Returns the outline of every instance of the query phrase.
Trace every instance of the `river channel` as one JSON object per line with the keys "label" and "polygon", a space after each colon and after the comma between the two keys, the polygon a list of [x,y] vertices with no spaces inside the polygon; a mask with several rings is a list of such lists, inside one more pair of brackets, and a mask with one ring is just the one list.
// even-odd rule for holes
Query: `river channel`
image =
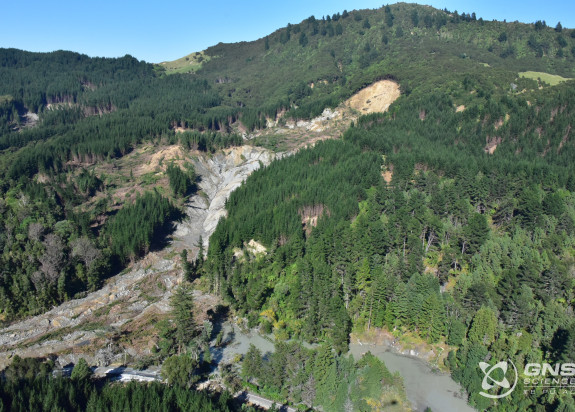
{"label": "river channel", "polygon": [[[402,355],[390,351],[389,347],[382,345],[355,344],[350,344],[350,353],[358,360],[364,353],[369,351],[383,361],[388,369],[393,373],[398,372],[403,378],[407,396],[415,411],[422,412],[428,407],[434,412],[475,412],[473,408],[468,405],[459,385],[448,375],[436,372],[425,362],[416,358]],[[223,328],[225,334],[223,340],[229,342],[220,349],[212,349],[214,360],[218,363],[232,362],[237,354],[244,354],[248,351],[250,344],[254,344],[263,354],[274,352],[274,346],[270,339],[265,337],[254,331],[245,332],[235,325],[225,321]]]}
{"label": "river channel", "polygon": [[350,352],[357,360],[364,353],[369,351],[380,359],[392,373],[397,372],[403,377],[407,397],[415,411],[422,412],[428,407],[434,412],[472,412],[476,410],[467,404],[464,393],[462,394],[460,385],[453,381],[449,375],[436,372],[426,363],[419,359],[394,353],[385,345],[363,345],[355,343],[350,345]]}

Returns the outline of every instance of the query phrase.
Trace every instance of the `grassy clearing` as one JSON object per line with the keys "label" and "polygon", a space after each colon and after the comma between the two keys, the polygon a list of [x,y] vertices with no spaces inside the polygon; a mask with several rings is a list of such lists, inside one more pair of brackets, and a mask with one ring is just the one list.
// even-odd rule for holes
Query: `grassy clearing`
{"label": "grassy clearing", "polygon": [[554,86],[566,81],[573,80],[570,78],[564,78],[564,77],[543,72],[527,71],[525,72],[520,72],[519,75],[523,77],[543,82],[548,84]]}
{"label": "grassy clearing", "polygon": [[194,73],[202,67],[204,63],[208,62],[212,58],[203,52],[195,52],[176,60],[167,62],[163,62],[158,64],[165,69],[168,74],[183,73]]}

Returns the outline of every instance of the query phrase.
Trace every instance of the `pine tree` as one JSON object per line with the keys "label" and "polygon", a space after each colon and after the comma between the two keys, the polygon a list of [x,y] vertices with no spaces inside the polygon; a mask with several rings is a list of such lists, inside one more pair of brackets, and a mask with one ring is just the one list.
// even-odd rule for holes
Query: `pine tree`
{"label": "pine tree", "polygon": [[464,244],[462,250],[466,251],[470,254],[474,254],[478,252],[480,248],[487,239],[489,232],[489,227],[485,215],[474,213],[464,230]]}
{"label": "pine tree", "polygon": [[521,194],[518,206],[518,212],[519,218],[525,228],[533,229],[543,213],[542,205],[540,200],[538,187],[526,187]]}
{"label": "pine tree", "polygon": [[178,347],[178,353],[182,353],[194,336],[196,327],[193,314],[194,305],[193,300],[193,290],[191,284],[184,282],[176,289],[170,300],[170,303],[172,307],[172,315],[174,320],[175,330],[175,340]]}
{"label": "pine tree", "polygon": [[208,367],[211,365],[212,361],[212,356],[210,351],[209,344],[205,344],[203,350],[203,361]]}
{"label": "pine tree", "polygon": [[329,385],[330,381],[329,377],[329,373],[332,372],[332,368],[335,364],[332,348],[328,345],[321,345],[313,362],[313,374],[316,384],[316,403],[323,404],[330,395]]}
{"label": "pine tree", "polygon": [[424,301],[421,309],[420,322],[421,334],[428,339],[429,343],[434,343],[438,341],[445,332],[445,315],[439,296],[435,293],[430,293]]}
{"label": "pine tree", "polygon": [[161,375],[167,380],[170,385],[175,385],[189,389],[200,377],[195,373],[199,363],[188,354],[183,354],[181,355],[174,355],[166,359],[162,365]]}
{"label": "pine tree", "polygon": [[489,345],[494,341],[496,333],[497,319],[495,314],[492,309],[482,306],[475,315],[468,333],[468,338],[470,342],[485,345]]}
{"label": "pine tree", "polygon": [[184,197],[188,192],[190,190],[191,184],[189,177],[177,166],[172,163],[167,166],[166,173],[168,174],[170,186],[175,196]]}
{"label": "pine tree", "polygon": [[447,342],[448,345],[456,346],[460,346],[465,338],[466,332],[466,327],[464,323],[457,319],[452,319],[449,325],[449,332]]}
{"label": "pine tree", "polygon": [[394,18],[395,18],[391,11],[391,7],[387,6],[385,8],[385,19],[384,17],[385,22],[388,27],[392,27],[393,25]]}
{"label": "pine tree", "polygon": [[262,354],[260,350],[256,348],[254,344],[250,344],[248,351],[244,357],[242,364],[242,372],[241,372],[243,379],[248,380],[253,379],[258,380],[262,377],[263,369],[263,365]]}
{"label": "pine tree", "polygon": [[356,292],[362,298],[361,312],[365,313],[367,301],[367,297],[370,293],[372,279],[371,278],[371,270],[369,260],[368,258],[364,258],[361,263],[356,273],[356,278],[354,288]]}
{"label": "pine tree", "polygon": [[381,265],[377,265],[374,269],[373,274],[373,282],[369,298],[368,330],[371,328],[372,324],[377,327],[382,327],[384,323],[385,309],[386,304],[385,299],[386,299],[385,294],[387,284],[387,280]]}
{"label": "pine tree", "polygon": [[195,245],[198,247],[198,254],[196,258],[198,260],[200,267],[204,259],[204,252],[203,239],[202,235],[200,235],[198,241],[199,242]]}
{"label": "pine tree", "polygon": [[396,287],[394,294],[393,305],[391,306],[393,321],[394,326],[398,326],[407,325],[410,311],[410,302],[406,285],[400,281]]}
{"label": "pine tree", "polygon": [[92,371],[84,358],[80,358],[78,362],[74,367],[72,371],[71,378],[73,380],[77,380],[81,381],[89,379],[92,375]]}

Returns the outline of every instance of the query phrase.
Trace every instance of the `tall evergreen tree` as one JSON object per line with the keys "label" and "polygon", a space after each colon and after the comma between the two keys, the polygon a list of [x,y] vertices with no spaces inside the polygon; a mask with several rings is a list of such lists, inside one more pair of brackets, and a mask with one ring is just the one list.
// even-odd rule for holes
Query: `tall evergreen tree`
{"label": "tall evergreen tree", "polygon": [[193,287],[187,282],[183,282],[176,290],[170,299],[170,303],[172,307],[172,315],[174,319],[175,333],[175,338],[178,349],[178,353],[182,353],[190,342],[194,336],[196,328],[193,312],[194,307],[193,298]]}

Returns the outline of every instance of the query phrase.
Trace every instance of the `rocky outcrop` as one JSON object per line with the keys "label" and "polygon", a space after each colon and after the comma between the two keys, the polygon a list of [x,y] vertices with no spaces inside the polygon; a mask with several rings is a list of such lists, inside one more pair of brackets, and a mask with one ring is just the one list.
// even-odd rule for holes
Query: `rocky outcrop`
{"label": "rocky outcrop", "polygon": [[310,120],[301,120],[295,121],[293,120],[287,121],[285,125],[288,129],[303,128],[309,131],[321,132],[332,127],[334,121],[343,119],[343,115],[341,111],[326,108],[321,115]]}

